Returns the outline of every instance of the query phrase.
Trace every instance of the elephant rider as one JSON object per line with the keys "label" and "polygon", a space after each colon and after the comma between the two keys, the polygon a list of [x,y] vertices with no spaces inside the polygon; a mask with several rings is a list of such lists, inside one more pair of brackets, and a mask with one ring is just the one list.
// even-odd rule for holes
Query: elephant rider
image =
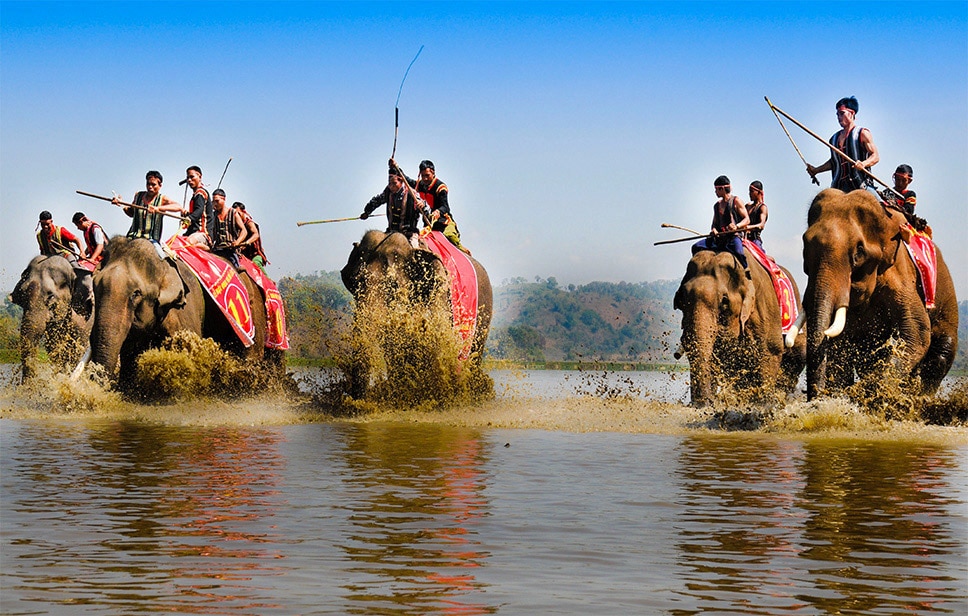
{"label": "elephant rider", "polygon": [[72,221],[78,229],[82,232],[86,246],[84,250],[84,255],[91,264],[96,266],[101,260],[103,256],[103,252],[108,242],[107,237],[100,224],[90,219],[82,212],[76,212],[73,217]]}
{"label": "elephant rider", "polygon": [[187,184],[193,191],[193,196],[187,209],[181,213],[188,218],[187,227],[183,235],[187,237],[189,244],[211,247],[211,235],[213,228],[213,206],[207,190],[202,185],[202,172],[200,167],[192,165],[186,171],[186,179],[180,181],[179,185]]}
{"label": "elephant rider", "polygon": [[212,238],[212,247],[211,252],[230,261],[235,268],[241,267],[238,257],[239,247],[246,241],[247,231],[241,215],[237,209],[226,207],[225,203],[226,199],[225,191],[217,188],[212,194],[212,199],[214,219],[214,234]]}
{"label": "elephant rider", "polygon": [[855,162],[853,163],[831,150],[831,158],[818,168],[807,163],[807,172],[812,177],[827,171],[832,171],[832,180],[831,187],[847,192],[862,188],[873,188],[869,174],[864,172],[874,166],[879,160],[879,155],[870,130],[856,125],[855,120],[859,107],[857,99],[853,96],[840,99],[836,105],[838,122],[842,128],[830,138],[829,143],[843,152]]}
{"label": "elephant rider", "polygon": [[436,175],[434,163],[429,160],[422,160],[419,165],[419,181],[406,177],[407,182],[416,189],[421,198],[427,203],[431,210],[432,230],[440,232],[455,246],[467,254],[471,254],[467,248],[462,246],[459,231],[451,213],[449,205],[449,189]]}
{"label": "elephant rider", "polygon": [[[36,238],[40,249],[40,253],[46,256],[61,256],[68,260],[75,268],[79,267],[76,256],[81,253],[81,246],[77,237],[65,228],[54,224],[50,212],[45,210],[40,213]],[[72,243],[76,246],[76,251],[72,251],[70,247]]]}
{"label": "elephant rider", "polygon": [[386,204],[388,222],[387,233],[395,231],[403,233],[414,248],[419,248],[418,220],[421,213],[430,221],[432,213],[428,205],[407,186],[404,174],[391,158],[388,173],[388,185],[383,191],[372,198],[365,206],[360,218],[366,220],[372,211],[382,204]]}
{"label": "elephant rider", "polygon": [[717,251],[728,250],[735,255],[744,269],[747,279],[751,278],[742,242],[743,232],[750,220],[745,204],[730,193],[731,187],[729,178],[722,174],[714,182],[714,190],[719,199],[713,206],[714,212],[710,235],[692,246],[692,255],[704,250],[712,250]]}
{"label": "elephant rider", "polygon": [[[161,193],[163,178],[160,172],[153,170],[146,172],[146,190],[137,192],[132,200],[133,204],[142,207],[134,208],[127,206],[123,207],[125,214],[132,218],[132,223],[126,235],[130,239],[146,239],[152,242],[160,258],[165,258],[166,254],[160,243],[163,230],[164,214],[169,213],[181,215],[181,207],[177,202]],[[111,201],[117,205],[121,204],[121,197],[116,197]]]}
{"label": "elephant rider", "polygon": [[252,261],[265,272],[265,266],[270,263],[267,258],[262,245],[259,225],[255,222],[252,216],[247,212],[245,204],[240,202],[233,202],[232,209],[238,212],[248,233],[240,248],[240,253],[244,256]]}
{"label": "elephant rider", "polygon": [[880,196],[887,205],[895,208],[904,214],[909,224],[918,231],[924,231],[931,235],[929,227],[926,220],[915,215],[915,210],[917,203],[916,193],[912,190],[908,190],[908,186],[913,182],[913,168],[906,164],[901,164],[896,169],[893,175],[894,184],[893,191],[886,189],[880,192]]}
{"label": "elephant rider", "polygon": [[752,202],[746,207],[750,221],[750,223],[746,228],[746,237],[760,248],[763,248],[761,234],[765,227],[768,216],[768,209],[764,199],[764,191],[762,182],[758,180],[754,180],[749,187],[749,195]]}

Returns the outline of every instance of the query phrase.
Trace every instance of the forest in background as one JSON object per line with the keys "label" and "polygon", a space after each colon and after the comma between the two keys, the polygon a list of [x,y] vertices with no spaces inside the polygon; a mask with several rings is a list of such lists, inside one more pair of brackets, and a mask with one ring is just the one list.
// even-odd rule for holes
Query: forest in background
{"label": "forest in background", "polygon": [[[554,277],[529,281],[519,277],[503,281],[494,288],[495,311],[487,347],[489,359],[531,364],[569,362],[612,362],[620,364],[678,364],[673,356],[680,332],[680,314],[672,309],[672,299],[679,282],[671,280],[637,283],[592,282],[584,285],[560,285]],[[278,284],[285,301],[291,348],[290,360],[303,362],[331,360],[341,346],[341,339],[350,329],[354,302],[342,284],[338,272],[318,272],[314,274],[280,278]],[[19,361],[16,350],[21,309],[4,297],[0,312],[0,350],[4,361]],[[954,369],[964,373],[968,367],[968,299],[959,303],[959,347]]]}

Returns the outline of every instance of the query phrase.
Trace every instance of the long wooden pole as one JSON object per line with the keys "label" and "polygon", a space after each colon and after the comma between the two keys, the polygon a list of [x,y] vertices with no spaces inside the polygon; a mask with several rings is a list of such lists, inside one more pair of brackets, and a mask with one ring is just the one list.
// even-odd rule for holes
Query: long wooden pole
{"label": "long wooden pole", "polygon": [[54,240],[50,240],[50,243],[54,246],[71,254],[81,260],[86,261],[92,264],[96,265],[96,262],[82,255],[69,247]]}
{"label": "long wooden pole", "polygon": [[[808,164],[788,130],[786,128],[776,109],[768,97],[763,96],[770,107],[784,132],[788,138],[805,166]],[[813,183],[819,186],[819,180],[814,176],[810,176]]]}
{"label": "long wooden pole", "polygon": [[698,236],[703,236],[707,234],[685,227],[662,222],[661,227],[664,228],[672,228],[682,230],[687,232],[692,233]]}
{"label": "long wooden pole", "polygon": [[[656,242],[653,244],[654,246],[677,243],[708,238],[712,236],[711,232],[710,234],[699,234],[688,237]],[[737,230],[718,233],[717,236],[721,236],[732,235],[746,230],[744,229],[737,229]],[[683,229],[688,231],[688,229]]]}
{"label": "long wooden pole", "polygon": [[[74,191],[81,195],[106,201],[116,205],[119,207],[130,207],[138,209],[146,210],[150,209],[148,207],[131,203],[123,202],[115,202],[113,198],[86,192],[79,190]],[[167,212],[158,212],[162,215],[180,220],[187,220],[187,218]]]}
{"label": "long wooden pole", "polygon": [[[858,163],[841,150],[824,139],[778,107],[774,106],[767,98],[767,101],[771,108],[784,116],[810,135],[822,143],[845,160],[855,165]],[[905,198],[885,182],[877,177],[866,168],[861,170],[871,178],[889,190],[901,199]]]}
{"label": "long wooden pole", "polygon": [[[296,222],[297,226],[300,226],[316,224],[322,224],[357,220],[361,220],[359,216],[355,216],[351,217],[340,218],[320,220],[306,221]],[[373,217],[384,216],[384,213],[374,213],[369,216]]]}

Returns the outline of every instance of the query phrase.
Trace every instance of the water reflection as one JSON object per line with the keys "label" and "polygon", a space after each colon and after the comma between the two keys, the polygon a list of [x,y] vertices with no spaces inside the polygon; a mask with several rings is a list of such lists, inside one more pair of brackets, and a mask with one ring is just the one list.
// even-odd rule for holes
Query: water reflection
{"label": "water reflection", "polygon": [[803,610],[836,613],[962,612],[966,606],[964,582],[951,572],[965,572],[964,494],[949,479],[958,474],[957,453],[908,443],[783,442],[740,438],[698,437],[684,439],[679,450],[683,513],[679,525],[678,559],[685,572],[685,595],[696,609],[672,610],[674,614],[721,611],[760,614]]}
{"label": "water reflection", "polygon": [[31,601],[43,605],[100,605],[123,611],[143,610],[194,613],[274,607],[262,599],[253,578],[279,574],[273,560],[279,557],[277,538],[268,522],[277,506],[275,485],[281,465],[275,446],[277,435],[233,429],[185,430],[132,423],[108,423],[88,428],[25,424],[15,438],[4,438],[4,459],[10,458],[14,476],[4,478],[4,498],[10,498],[9,484],[16,484],[17,502],[4,504],[4,577],[16,577],[15,589],[21,604],[4,599],[4,612],[23,611]]}
{"label": "water reflection", "polygon": [[868,613],[948,611],[965,613],[965,579],[951,576],[951,571],[965,572],[966,555],[964,543],[964,500],[956,500],[957,492],[943,477],[955,471],[956,463],[953,453],[927,446],[887,443],[817,443],[806,443],[800,470],[806,482],[798,498],[801,507],[810,513],[804,531],[802,558],[808,559],[807,570],[811,572],[816,588],[804,594],[803,599],[823,611],[839,610]]}
{"label": "water reflection", "polygon": [[411,614],[446,613],[479,614],[495,612],[493,608],[473,599],[485,586],[476,580],[475,570],[484,564],[489,554],[482,550],[474,526],[479,517],[487,514],[488,504],[484,496],[486,452],[479,430],[441,427],[401,430],[399,426],[365,424],[347,434],[347,487],[349,494],[346,540],[340,547],[351,560],[352,581],[344,585],[349,613]]}

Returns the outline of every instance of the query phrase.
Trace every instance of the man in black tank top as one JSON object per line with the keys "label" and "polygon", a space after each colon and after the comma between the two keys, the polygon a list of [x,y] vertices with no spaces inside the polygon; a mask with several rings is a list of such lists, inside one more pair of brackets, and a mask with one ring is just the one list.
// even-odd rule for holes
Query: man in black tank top
{"label": "man in black tank top", "polygon": [[692,255],[704,250],[722,251],[727,249],[735,255],[745,271],[747,278],[751,278],[742,242],[743,234],[742,230],[746,228],[750,221],[745,205],[741,200],[730,194],[731,188],[729,178],[723,174],[714,181],[714,188],[716,195],[721,198],[713,205],[714,213],[710,235],[692,246]]}
{"label": "man in black tank top", "polygon": [[754,180],[749,187],[750,204],[746,206],[750,220],[750,224],[746,228],[747,232],[745,237],[762,249],[763,247],[761,236],[768,218],[768,209],[764,199],[765,197],[763,185],[759,180]]}

